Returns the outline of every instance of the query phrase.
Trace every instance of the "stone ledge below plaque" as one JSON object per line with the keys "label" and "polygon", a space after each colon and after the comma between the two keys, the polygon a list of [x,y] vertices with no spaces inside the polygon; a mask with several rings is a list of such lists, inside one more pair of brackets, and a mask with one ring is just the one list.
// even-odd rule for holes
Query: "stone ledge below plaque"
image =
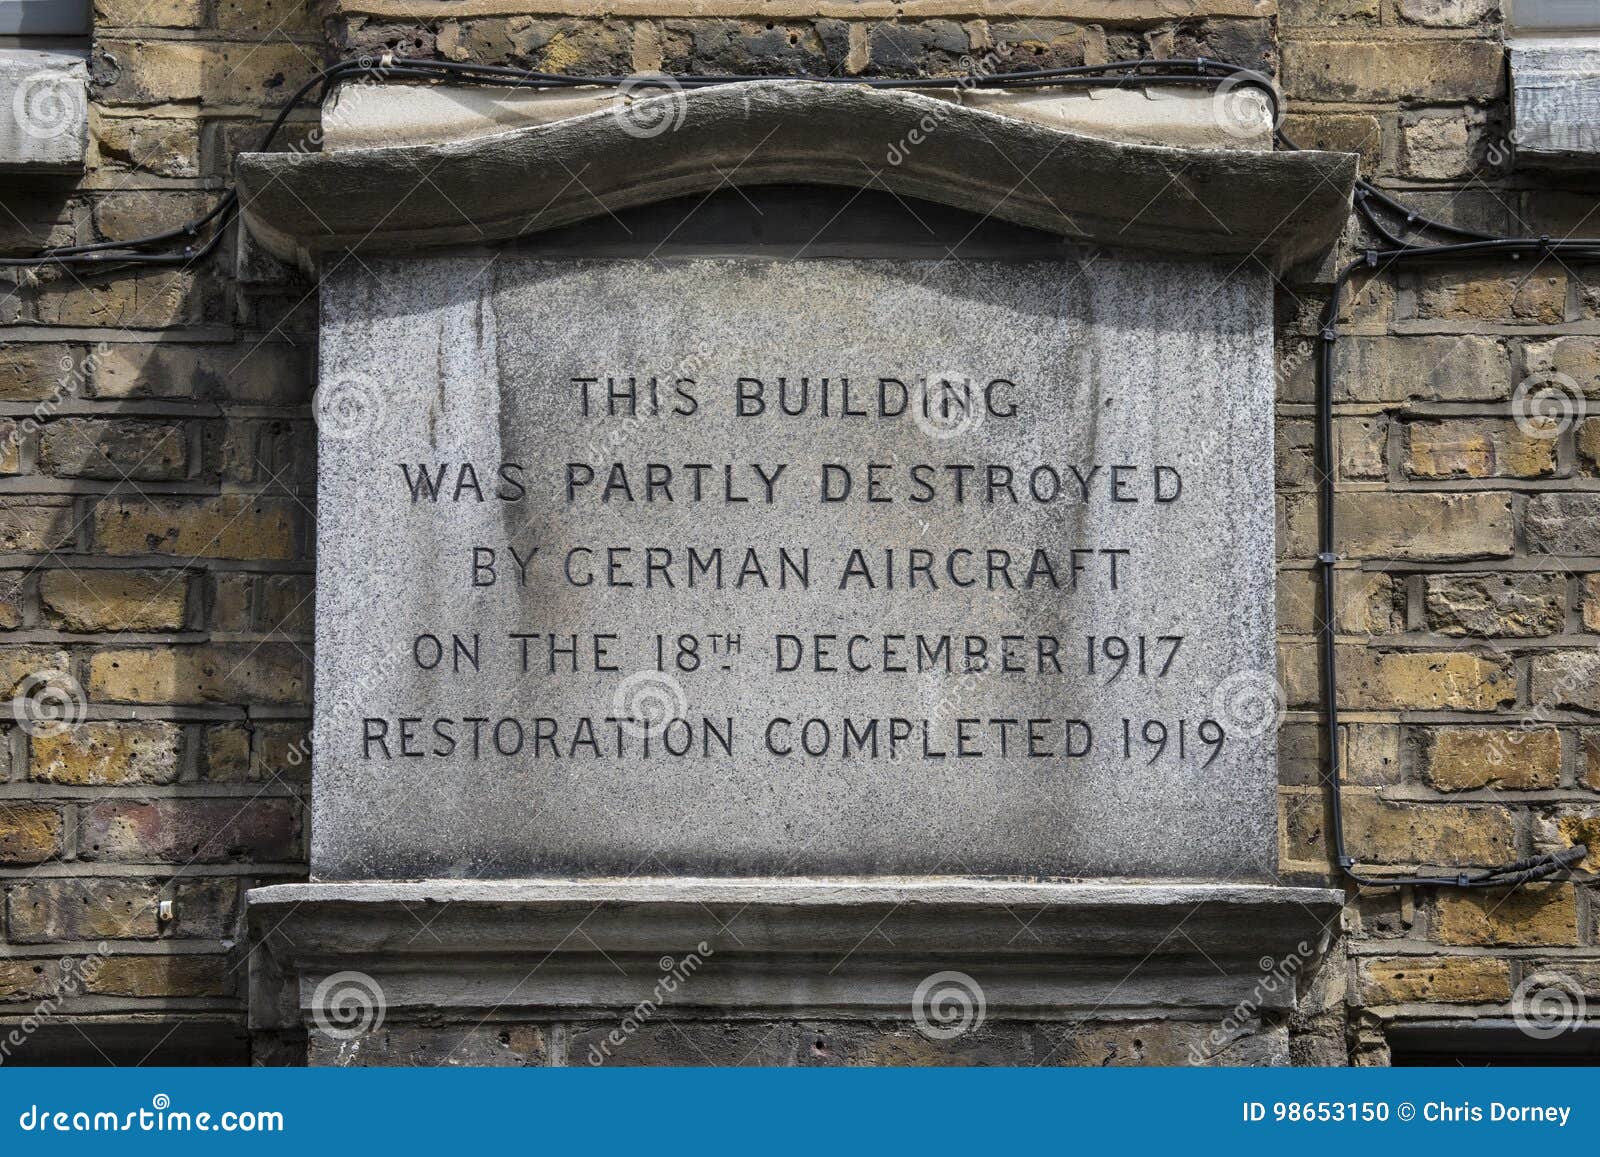
{"label": "stone ledge below plaque", "polygon": [[803,183],[861,188],[876,186],[1083,241],[1214,258],[1261,258],[1280,268],[1320,252],[1337,239],[1347,220],[1357,166],[1355,154],[1157,145],[1113,140],[1043,117],[1036,119],[918,92],[800,81],[753,81],[701,88],[650,99],[676,102],[673,131],[642,136],[635,124],[607,107],[487,135],[313,153],[246,153],[237,160],[237,182],[245,220],[255,238],[276,256],[312,268],[321,253],[494,243],[642,205],[739,186]]}
{"label": "stone ledge below plaque", "polygon": [[[1293,1009],[1294,983],[1262,984],[1279,967],[1288,976],[1310,970],[1334,931],[1343,898],[1337,890],[1248,884],[1123,882],[1022,882],[957,878],[877,879],[636,879],[310,883],[264,887],[247,895],[252,940],[252,1028],[269,1031],[327,1022],[328,979],[342,972],[363,972],[380,990],[386,1020],[471,1025],[491,1015],[498,1022],[619,1017],[654,998],[657,1019],[732,1020],[767,1017],[904,1020],[919,984],[939,970],[960,970],[981,985],[990,1020],[1067,1020],[1128,1014],[1223,1015],[1241,1004],[1278,1013]],[[654,991],[667,956],[680,963],[693,953],[699,962],[669,1000]]]}

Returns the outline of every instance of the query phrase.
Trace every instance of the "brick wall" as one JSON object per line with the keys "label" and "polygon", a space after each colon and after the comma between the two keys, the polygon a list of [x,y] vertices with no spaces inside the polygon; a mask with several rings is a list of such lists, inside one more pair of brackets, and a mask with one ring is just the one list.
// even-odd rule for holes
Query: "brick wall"
{"label": "brick wall", "polygon": [[[1389,274],[1358,282],[1336,349],[1336,497],[1341,552],[1339,618],[1346,828],[1351,853],[1370,866],[1504,861],[1586,842],[1600,849],[1600,670],[1591,668],[1600,614],[1600,520],[1596,421],[1516,421],[1513,394],[1531,376],[1558,370],[1594,399],[1600,387],[1600,270],[1546,259]],[[1600,201],[1569,184],[1511,168],[1499,12],[1491,0],[1294,1],[1280,10],[1282,83],[1294,110],[1284,128],[1301,143],[1360,150],[1366,173],[1425,212],[1456,225],[1527,235],[1600,234]],[[1594,998],[1600,982],[1591,855],[1576,880],[1487,893],[1435,888],[1371,891],[1347,910],[1352,1059],[1379,1064],[1387,1058],[1380,1027],[1397,1021],[1508,1016],[1510,995],[1527,977],[1554,971]],[[1291,712],[1282,736],[1283,868],[1311,879],[1331,870],[1326,792],[1317,783],[1317,677],[1311,603],[1315,536],[1314,475],[1301,450],[1311,439],[1312,364],[1304,359],[1325,294],[1314,284],[1281,292],[1280,493],[1284,553],[1280,606],[1284,676]]]}
{"label": "brick wall", "polygon": [[[0,464],[0,681],[8,698],[31,676],[45,674],[86,722],[56,735],[0,723],[0,1030],[16,1026],[68,976],[78,980],[59,1012],[80,1017],[84,1032],[36,1033],[31,1048],[61,1047],[83,1059],[137,1060],[164,1039],[155,1059],[184,1055],[178,1044],[244,1057],[242,956],[237,937],[240,895],[256,881],[303,878],[314,437],[308,413],[316,332],[305,285],[240,286],[227,243],[215,258],[192,268],[97,278],[51,274],[7,284],[0,298],[0,424],[7,450]],[[168,229],[213,204],[236,147],[261,133],[261,114],[321,63],[322,38],[308,12],[273,0],[103,0],[96,6],[88,172],[78,183],[8,182],[0,199],[0,244],[8,254]]]}
{"label": "brick wall", "polygon": [[[34,737],[7,726],[0,750],[0,1019],[25,1015],[51,988],[64,962],[109,947],[65,1009],[85,1019],[151,1018],[151,1041],[180,1022],[243,1023],[237,899],[246,885],[303,871],[313,473],[308,412],[315,320],[308,286],[274,269],[234,269],[232,246],[194,270],[21,285],[1,301],[0,412],[15,428],[3,474],[0,679],[9,691],[36,671],[65,671],[84,689],[88,723],[67,735]],[[1278,71],[1290,105],[1286,131],[1304,144],[1360,151],[1366,173],[1443,220],[1510,232],[1600,232],[1581,187],[1509,169],[1499,14],[1489,0],[1202,0],[1180,21],[1164,0],[698,0],[619,0],[604,18],[573,0],[347,0],[316,14],[286,0],[103,0],[97,15],[90,172],[81,183],[5,194],[0,239],[7,251],[161,229],[210,203],[233,151],[259,131],[260,114],[330,55],[382,50],[577,72],[949,73],[992,50],[1003,68],[1067,65],[1146,55],[1205,55]],[[1600,684],[1580,665],[1600,635],[1600,417],[1554,431],[1512,417],[1512,392],[1528,375],[1558,370],[1600,397],[1600,271],[1545,262],[1376,277],[1356,284],[1336,353],[1341,685],[1347,828],[1353,854],[1374,867],[1504,860],[1600,837]],[[1383,1062],[1385,1022],[1505,1014],[1523,978],[1553,968],[1600,996],[1597,908],[1588,874],[1507,894],[1407,888],[1354,897],[1337,954],[1305,987],[1302,1012],[1223,1054],[1227,1058],[1322,1062]],[[1293,882],[1333,880],[1316,700],[1312,337],[1328,286],[1303,278],[1280,291],[1280,618],[1287,715],[1282,734],[1282,871]],[[761,1058],[776,1063],[948,1060],[1181,1063],[1209,1026],[1155,1021],[1079,1029],[1020,1025],[943,1048],[894,1028],[790,1024],[661,1034],[649,1057],[672,1062]],[[478,1061],[572,1059],[583,1025],[487,1029],[465,1049]],[[418,1059],[440,1059],[439,1040],[408,1042]]]}

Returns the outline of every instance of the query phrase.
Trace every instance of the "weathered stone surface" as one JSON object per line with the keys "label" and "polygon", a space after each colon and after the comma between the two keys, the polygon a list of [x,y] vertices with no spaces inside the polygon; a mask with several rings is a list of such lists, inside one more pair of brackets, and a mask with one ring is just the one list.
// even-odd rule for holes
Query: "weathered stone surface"
{"label": "weathered stone surface", "polygon": [[1444,728],[1424,732],[1423,771],[1431,785],[1443,791],[1475,790],[1487,787],[1509,789],[1551,789],[1559,785],[1562,749],[1560,734],[1553,728],[1525,730],[1488,727]]}
{"label": "weathered stone surface", "polygon": [[1527,508],[1526,524],[1529,546],[1534,551],[1554,555],[1587,555],[1600,554],[1600,493],[1542,493],[1530,497]]}
{"label": "weathered stone surface", "polygon": [[104,552],[117,555],[163,554],[184,557],[281,560],[294,557],[296,537],[296,505],[288,500],[227,495],[221,497],[189,500],[147,499],[128,500],[108,498],[95,506],[93,520],[95,538]]}
{"label": "weathered stone surface", "polygon": [[14,800],[0,801],[0,865],[28,865],[40,863],[57,855],[61,849],[63,822],[60,808]]}
{"label": "weathered stone surface", "polygon": [[187,445],[180,427],[164,423],[92,420],[72,418],[46,424],[40,436],[40,465],[43,472],[63,477],[82,477],[129,481],[170,480],[183,477],[186,463]]}
{"label": "weathered stone surface", "polygon": [[34,881],[17,885],[6,896],[10,938],[17,943],[47,943],[53,941],[94,941],[104,939],[154,938],[158,933],[157,906],[159,891],[156,882],[92,877]]}
{"label": "weathered stone surface", "polygon": [[153,721],[134,723],[89,721],[57,734],[32,737],[30,778],[44,782],[75,785],[106,784],[163,784],[173,782],[178,776],[183,734],[176,724]]}
{"label": "weathered stone surface", "polygon": [[0,47],[0,102],[9,114],[0,123],[0,154],[8,170],[39,175],[82,173],[87,143],[87,69],[83,52],[29,47]]}
{"label": "weathered stone surface", "polygon": [[1390,337],[1353,336],[1340,339],[1335,348],[1335,399],[1362,402],[1406,401],[1416,399],[1455,401],[1508,398],[1513,386],[1508,352],[1503,342],[1486,336],[1463,335],[1454,337],[1420,336]]}
{"label": "weathered stone surface", "polygon": [[[494,1008],[506,1022],[557,1021],[568,1027],[553,1047],[552,1062],[578,1065],[688,1063],[694,1045],[705,1051],[694,1063],[905,1063],[933,1057],[910,1037],[908,996],[930,977],[929,958],[964,960],[971,978],[936,977],[928,992],[951,998],[983,988],[987,1019],[967,1042],[950,1044],[949,1063],[998,1062],[1008,1055],[1031,1063],[1261,1061],[1245,1037],[1278,1024],[1294,1005],[1295,977],[1315,968],[1340,895],[1333,890],[1279,886],[940,879],[635,879],[314,883],[254,889],[249,896],[249,926],[274,964],[301,978],[281,1015],[313,1021],[334,990],[323,978],[363,964],[383,994],[388,1026],[450,1024],[452,1009],[440,1010],[441,995],[457,1009]],[[1031,1023],[1066,1017],[1093,1033],[1094,1048],[1073,1048],[1074,1024],[1062,1024],[1027,1054],[1013,1051]],[[758,1021],[811,1024],[800,1056],[792,1034],[761,1047],[764,1034],[744,1031]],[[390,1042],[371,1033],[355,1050],[311,1055],[329,1063],[366,1063],[355,1052],[382,1052]],[[403,929],[425,911],[431,933],[425,944]],[[1181,1006],[1184,1019],[1151,1019],[1152,1009]],[[1015,912],[1030,925],[1027,946],[1015,942]],[[527,983],[528,958],[545,960],[538,984]],[[570,934],[573,912],[589,912],[581,937]],[[1268,1048],[1282,1063],[1282,1031]],[[879,941],[872,952],[857,950],[864,935]],[[1173,920],[1182,920],[1184,939],[1172,943]],[[1234,1027],[1221,1023],[1248,1000]],[[457,1039],[477,1051],[464,1028]]]}
{"label": "weathered stone surface", "polygon": [[[1102,255],[1084,278],[1073,261],[1001,267],[977,263],[935,288],[922,262],[688,260],[651,267],[652,294],[632,288],[646,268],[621,261],[501,260],[482,304],[458,292],[468,266],[459,259],[381,265],[383,283],[335,274],[325,285],[322,389],[355,405],[348,433],[324,414],[320,455],[317,686],[349,690],[318,700],[315,869],[321,875],[506,873],[629,870],[644,853],[698,871],[1088,871],[1142,875],[1269,872],[1273,842],[1271,573],[1268,497],[1270,320],[1261,284],[1240,274]],[[817,662],[810,634],[999,630],[1079,635],[1185,633],[1182,659],[1166,677],[1097,671],[1066,686],[1050,673],[850,670],[838,651]],[[1165,462],[1183,476],[1182,520],[1163,517],[1161,503],[1112,501],[1095,486],[1072,506],[943,492],[924,505],[908,501],[908,466],[973,462],[1028,463],[1143,463],[1130,480]],[[839,419],[838,376],[871,381],[895,367],[950,362],[984,381],[991,363],[1029,384],[1019,411],[943,437],[906,418]],[[1117,589],[1087,570],[1044,603],[996,578],[969,586],[957,554],[957,585],[886,586],[884,548],[963,549],[1166,542],[1134,553]],[[694,379],[695,415],[584,420],[572,380],[604,364]],[[1026,757],[986,741],[958,759],[941,738],[955,717],[1083,717],[1097,737],[1088,756]],[[622,754],[571,746],[581,721],[636,711],[634,685],[666,699],[666,716],[702,731],[686,759],[628,737]],[[605,671],[550,676],[537,641],[525,676],[509,633],[550,621],[617,633]],[[439,501],[412,498],[400,464],[470,460],[492,490],[498,461],[516,461],[534,505],[454,500],[455,464]],[[627,573],[627,559],[667,546],[767,554],[768,581],[677,577]],[[698,503],[681,463],[718,462],[737,444],[739,460],[788,463],[774,500],[726,501],[725,484],[747,467],[715,468]],[[930,746],[842,759],[844,719],[929,719]],[[564,462],[613,480],[613,461],[638,475],[647,463],[679,463],[674,497],[564,488]],[[826,359],[836,390],[829,416],[781,417],[775,380]],[[415,661],[418,636],[482,636],[482,674],[456,681]],[[677,631],[737,633],[741,651],[677,666]],[[543,789],[507,774],[505,747],[518,727],[566,732],[515,760]],[[453,750],[429,729],[444,717],[491,719],[474,759],[469,731]],[[767,378],[765,415],[735,416],[735,380]],[[1184,757],[1142,738],[1146,721],[1184,719]],[[1204,719],[1229,719],[1224,751],[1207,771],[1196,730]],[[811,551],[809,588],[775,569],[777,547]],[[848,500],[820,502],[823,464],[854,471]],[[472,587],[473,546],[497,550],[497,585]],[[705,721],[733,717],[735,755],[705,746]],[[1127,341],[1115,319],[1133,317],[1168,340]],[[857,548],[878,572],[873,585],[844,575]],[[779,634],[797,635],[806,657],[779,667]],[[653,633],[664,631],[669,680],[655,671]],[[520,589],[509,547],[532,561]],[[419,806],[448,784],[449,808]],[[1120,747],[1128,724],[1139,771]],[[375,374],[374,366],[404,364],[404,377]]]}
{"label": "weathered stone surface", "polygon": [[1429,575],[1426,581],[1425,607],[1429,629],[1450,636],[1529,637],[1545,636],[1559,632],[1563,626],[1565,606],[1565,579],[1561,575],[1500,573],[1476,575]]}
{"label": "weathered stone surface", "polygon": [[[374,1032],[353,1037],[334,1037],[314,1029],[309,1034],[307,1060],[310,1065],[351,1067],[396,1066],[542,1067],[550,1063],[547,1034],[544,1026],[523,1024],[450,1025],[386,1024]],[[574,1033],[570,1041],[581,1050],[581,1033]]]}
{"label": "weathered stone surface", "polygon": [[1409,864],[1502,863],[1516,858],[1516,830],[1511,818],[1502,808],[1393,804],[1369,793],[1346,792],[1343,799],[1346,846],[1350,854],[1364,862]]}
{"label": "weathered stone surface", "polygon": [[1541,883],[1510,889],[1458,889],[1442,891],[1437,901],[1434,935],[1440,943],[1470,945],[1573,945],[1578,943],[1576,900],[1573,885],[1564,883]]}
{"label": "weathered stone surface", "polygon": [[1406,425],[1407,447],[1404,468],[1408,476],[1427,479],[1504,477],[1529,478],[1550,475],[1556,466],[1556,427],[1554,421],[1542,421],[1526,433],[1512,421],[1475,419],[1413,422]]}
{"label": "weathered stone surface", "polygon": [[308,667],[304,653],[292,644],[266,643],[255,645],[188,646],[104,651],[91,656],[89,667],[90,695],[116,702],[145,703],[298,703],[306,699]]}
{"label": "weathered stone surface", "polygon": [[222,799],[159,800],[154,802],[110,801],[90,805],[82,812],[78,854],[85,859],[130,862],[162,862],[184,864],[233,860],[268,862],[291,861],[298,855],[301,820],[299,804],[283,799],[259,798],[252,800]]}
{"label": "weathered stone surface", "polygon": [[1510,963],[1504,959],[1461,957],[1389,957],[1364,960],[1360,964],[1361,999],[1369,1005],[1445,1002],[1496,1003],[1510,999]]}
{"label": "weathered stone surface", "polygon": [[1591,649],[1543,653],[1535,656],[1532,664],[1531,697],[1538,707],[1571,707],[1593,712],[1600,712],[1600,652]]}
{"label": "weathered stone surface", "polygon": [[109,631],[174,631],[182,629],[186,617],[188,581],[181,571],[143,571],[63,569],[44,572],[39,578],[39,599],[46,619],[57,629],[76,632]]}
{"label": "weathered stone surface", "polygon": [[[1157,247],[1198,256],[1268,254],[1281,265],[1326,248],[1343,226],[1356,160],[1345,154],[1216,149],[1183,151],[1186,179],[1173,181],[1171,149],[1113,142],[912,92],[765,80],[689,90],[641,100],[624,115],[575,117],[449,146],[427,144],[323,153],[245,153],[236,166],[246,218],[264,246],[286,260],[307,263],[311,254],[355,246],[376,250],[419,244],[482,243],[722,187],[732,167],[741,186],[806,182],[860,188],[867,183],[1070,237],[1124,246]],[[1021,183],[984,159],[997,149],[1029,176]],[[656,115],[675,126],[672,132],[640,132]],[[402,184],[412,192],[397,204],[387,190]],[[567,167],[586,173],[581,188],[566,177]],[[415,172],[433,174],[418,187]]]}

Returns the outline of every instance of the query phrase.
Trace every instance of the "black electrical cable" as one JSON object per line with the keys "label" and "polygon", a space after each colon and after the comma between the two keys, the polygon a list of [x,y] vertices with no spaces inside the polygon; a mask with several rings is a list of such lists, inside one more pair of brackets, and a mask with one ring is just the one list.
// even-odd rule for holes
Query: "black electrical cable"
{"label": "black electrical cable", "polygon": [[[1454,876],[1373,876],[1361,874],[1345,845],[1339,765],[1334,615],[1335,575],[1332,439],[1333,349],[1342,294],[1350,279],[1362,269],[1503,254],[1516,258],[1526,253],[1600,259],[1600,239],[1560,239],[1498,236],[1437,221],[1418,213],[1363,178],[1357,178],[1354,205],[1363,222],[1390,247],[1370,250],[1339,272],[1318,333],[1318,426],[1320,622],[1323,713],[1329,741],[1324,773],[1332,795],[1335,850],[1339,867],[1358,884],[1373,886],[1433,885],[1467,887],[1507,886],[1544,879],[1577,863],[1588,854],[1584,845],[1503,865],[1463,869]],[[608,86],[698,88],[757,80],[821,82],[904,90],[959,87],[1006,88],[1172,84],[1246,84],[1264,91],[1271,105],[1274,126],[1281,120],[1281,99],[1271,79],[1258,71],[1208,58],[1172,59],[1143,58],[1102,64],[950,77],[883,78],[728,75],[663,77],[570,76],[502,66],[384,55],[376,63],[366,58],[335,63],[301,85],[282,106],[262,140],[261,151],[268,151],[287,120],[315,88],[320,108],[339,80],[355,76],[458,81],[522,88]],[[47,249],[30,258],[0,258],[0,267],[80,267],[97,271],[186,264],[210,256],[238,214],[237,190],[230,188],[208,213],[177,228],[137,238]],[[1384,222],[1374,205],[1401,217],[1407,233],[1435,233],[1463,240],[1427,245],[1406,239]],[[167,253],[142,252],[170,241],[195,238],[209,226],[211,236],[202,244]],[[1279,129],[1274,138],[1289,150],[1300,148]]]}

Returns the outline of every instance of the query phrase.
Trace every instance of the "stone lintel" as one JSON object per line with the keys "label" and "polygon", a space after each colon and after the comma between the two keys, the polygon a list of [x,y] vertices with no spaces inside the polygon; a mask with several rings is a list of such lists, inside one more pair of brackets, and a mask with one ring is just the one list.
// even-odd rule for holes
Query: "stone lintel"
{"label": "stone lintel", "polygon": [[321,254],[352,249],[382,251],[494,243],[642,205],[738,185],[802,184],[883,188],[1078,240],[1216,259],[1260,258],[1280,268],[1332,245],[1346,222],[1357,164],[1354,154],[1129,143],[1089,133],[1037,97],[961,99],[851,84],[768,80],[670,92],[583,112],[581,94],[558,94],[564,115],[491,134],[311,153],[245,153],[236,162],[245,223],[274,255],[312,269]]}
{"label": "stone lintel", "polygon": [[[493,1012],[496,1020],[605,1017],[655,998],[663,1018],[808,1017],[906,1019],[916,986],[937,970],[961,970],[982,986],[990,1018],[1065,1019],[1130,1013],[1194,1015],[1230,1010],[1244,1000],[1261,1009],[1292,1009],[1295,975],[1311,968],[1341,910],[1342,894],[1336,890],[1240,884],[1129,882],[1026,882],[954,878],[907,879],[632,879],[311,883],[258,888],[247,895],[251,934],[267,951],[254,954],[252,1014],[261,1030],[312,1020],[322,981],[344,970],[366,973],[380,987],[386,1018],[456,1018]],[[680,969],[693,953],[699,961],[669,1001],[653,991],[669,959]]]}

